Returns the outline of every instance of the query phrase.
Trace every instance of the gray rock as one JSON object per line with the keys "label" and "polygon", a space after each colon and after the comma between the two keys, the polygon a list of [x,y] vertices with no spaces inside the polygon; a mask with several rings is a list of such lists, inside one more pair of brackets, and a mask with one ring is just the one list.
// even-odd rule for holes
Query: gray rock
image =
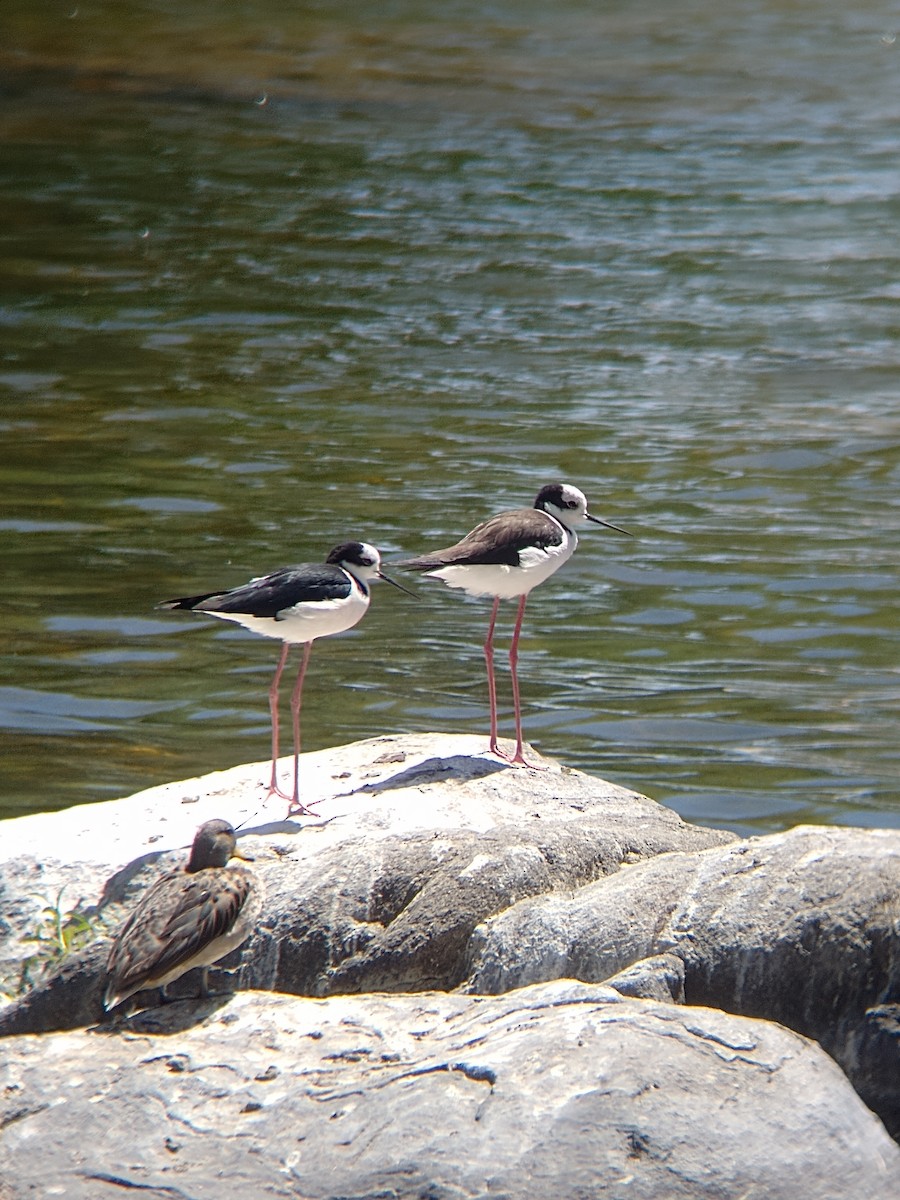
{"label": "gray rock", "polygon": [[800,827],[790,831],[688,854],[667,854],[629,867],[566,895],[555,894],[524,900],[480,927],[470,941],[470,991],[493,993],[563,976],[599,983],[655,955],[676,955],[684,964],[684,997],[688,1005],[705,1005],[776,1021],[817,1040],[840,1063],[864,1100],[879,1113],[892,1133],[900,1135],[900,1045],[897,1002],[900,998],[900,831]]}
{"label": "gray rock", "polygon": [[224,1008],[181,1003],[136,1018],[120,1028],[11,1038],[4,1043],[0,1080],[0,1145],[8,1196],[64,1195],[70,1200],[101,1200],[137,1190],[146,1195],[197,1200],[244,1200],[251,1196],[412,1200],[479,1197],[579,1199],[590,1196],[677,1200],[750,1196],[758,1200],[895,1200],[900,1193],[900,1151],[855,1095],[834,1063],[812,1043],[778,1026],[707,1010],[626,998],[602,986],[557,981],[490,998],[442,994],[347,996],[319,1000],[244,992]]}
{"label": "gray rock", "polygon": [[682,1004],[685,1003],[684,981],[685,977],[684,963],[677,955],[665,954],[642,960],[607,978],[606,984],[625,996]]}
{"label": "gray rock", "polygon": [[[732,835],[685,824],[677,815],[647,798],[548,762],[543,772],[522,771],[467,750],[483,741],[432,735],[373,740],[330,751],[330,790],[318,803],[319,820],[255,824],[241,843],[257,856],[255,869],[267,887],[267,908],[256,934],[232,962],[241,962],[241,986],[313,995],[343,992],[451,989],[466,979],[469,936],[477,924],[525,896],[582,885],[627,863],[675,849],[697,849],[726,842]],[[0,1034],[69,1028],[97,1019],[100,987],[96,948],[66,964],[66,970],[0,1013]],[[89,913],[103,917],[110,933],[144,889],[183,857],[184,851],[147,850],[147,838],[157,837],[160,817],[155,807],[149,814],[145,840],[132,843],[142,854],[117,870],[98,893]],[[210,803],[237,826],[254,765],[223,790],[221,776],[181,785],[181,792],[205,797],[192,813],[208,820]],[[84,889],[86,877],[96,878],[96,865],[88,871],[80,856],[98,851],[87,835],[73,842],[71,831],[65,841],[77,861],[67,865],[43,857],[40,869]],[[33,870],[21,836],[12,874]],[[140,795],[120,803],[138,809],[135,825],[142,819],[144,801]],[[53,833],[40,818],[33,818],[45,840]],[[91,817],[97,828],[105,828],[101,811]]]}
{"label": "gray rock", "polygon": [[[7,1081],[0,1097],[0,1161],[13,1163],[16,1188],[0,1198],[47,1194],[97,1197],[130,1185],[165,1196],[452,1197],[772,1197],[896,1199],[899,1151],[835,1065],[816,1046],[777,1025],[716,1012],[716,1008],[780,1022],[821,1041],[893,1131],[900,1125],[897,833],[808,828],[743,842],[726,833],[691,826],[649,799],[552,764],[543,772],[516,770],[485,756],[482,740],[426,735],[373,740],[304,757],[305,802],[317,804],[317,818],[285,821],[283,802],[262,804],[268,766],[255,764],[105,804],[2,823],[0,841],[0,963],[14,976],[44,895],[83,899],[82,909],[111,932],[144,889],[185,855],[197,824],[219,815],[239,827],[269,896],[255,935],[223,964],[247,992],[175,1004],[77,1033],[61,1032],[98,1021],[107,939],[96,941],[0,1014]],[[179,994],[195,997],[196,977],[176,984]]]}

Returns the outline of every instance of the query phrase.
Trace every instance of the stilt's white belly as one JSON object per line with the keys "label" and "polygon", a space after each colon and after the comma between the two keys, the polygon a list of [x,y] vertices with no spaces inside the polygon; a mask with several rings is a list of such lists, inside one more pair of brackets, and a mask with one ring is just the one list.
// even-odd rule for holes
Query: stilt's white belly
{"label": "stilt's white belly", "polygon": [[548,578],[571,557],[577,543],[575,535],[567,531],[567,536],[561,545],[551,546],[545,549],[533,548],[520,551],[520,566],[497,565],[451,565],[426,572],[427,575],[441,579],[448,586],[465,590],[469,595],[498,597],[505,599],[517,597],[527,593]]}
{"label": "stilt's white belly", "polygon": [[351,628],[361,620],[369,605],[369,598],[354,585],[348,597],[341,599],[299,604],[281,611],[279,619],[245,614],[221,612],[208,612],[203,615],[212,615],[238,624],[252,632],[293,644],[302,644],[320,637],[336,634]]}

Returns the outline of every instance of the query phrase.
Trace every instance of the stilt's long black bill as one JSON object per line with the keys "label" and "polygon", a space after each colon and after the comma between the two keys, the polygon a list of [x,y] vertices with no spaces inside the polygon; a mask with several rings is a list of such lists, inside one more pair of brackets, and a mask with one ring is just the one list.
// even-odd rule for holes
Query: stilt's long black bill
{"label": "stilt's long black bill", "polygon": [[390,584],[399,590],[414,598],[419,599],[418,595],[382,572],[378,572],[378,578]]}
{"label": "stilt's long black bill", "polygon": [[595,517],[589,514],[585,514],[587,520],[619,532],[627,536],[635,536],[628,531],[607,521]]}

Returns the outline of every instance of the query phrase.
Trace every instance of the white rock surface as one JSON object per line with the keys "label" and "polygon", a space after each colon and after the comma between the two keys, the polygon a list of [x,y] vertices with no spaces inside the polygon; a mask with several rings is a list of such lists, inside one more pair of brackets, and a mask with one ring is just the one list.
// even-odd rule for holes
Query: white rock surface
{"label": "white rock surface", "polygon": [[[199,824],[218,817],[250,831],[293,833],[314,827],[318,846],[336,844],[364,818],[368,837],[443,828],[485,830],[508,817],[507,799],[536,809],[560,796],[569,800],[573,791],[626,803],[639,802],[678,823],[676,814],[631,791],[569,769],[530,750],[529,757],[545,769],[537,772],[513,768],[488,754],[484,736],[415,734],[379,737],[301,755],[301,800],[308,806],[317,805],[318,819],[303,816],[286,819],[287,802],[277,797],[266,799],[270,762],[247,764],[191,779],[160,785],[121,799],[73,807],[57,812],[25,816],[0,822],[0,862],[27,856],[116,867],[151,852],[189,847]],[[423,789],[443,779],[448,783],[438,803],[423,803]],[[282,778],[287,779],[294,761],[285,757],[280,763]],[[475,782],[476,789],[450,786]],[[577,821],[579,811],[572,809],[570,818]]]}
{"label": "white rock surface", "polygon": [[[484,754],[484,739],[419,735],[374,739],[304,757],[307,792],[320,798],[319,817],[284,820],[285,801],[270,802],[258,813],[260,765],[154,789],[123,800],[13,821],[9,838],[0,830],[7,862],[0,865],[0,910],[9,932],[0,938],[0,966],[14,974],[17,955],[34,948],[20,941],[45,897],[65,886],[68,905],[80,898],[89,914],[102,915],[111,931],[145,886],[183,860],[184,849],[156,861],[164,848],[189,844],[197,822],[217,815],[243,826],[241,845],[257,856],[256,872],[264,879],[269,899],[256,936],[242,951],[244,985],[313,995],[334,991],[452,988],[464,979],[467,941],[476,924],[522,897],[587,882],[628,862],[667,851],[721,844],[730,835],[686,824],[674,813],[648,799],[595,778],[550,764],[542,771],[516,769]],[[77,961],[53,982],[52,993],[37,988],[14,1013],[0,1013],[0,1033],[69,1027],[93,1020],[101,964],[88,958],[80,975]]]}
{"label": "white rock surface", "polygon": [[470,1197],[639,1200],[895,1200],[900,1193],[900,1152],[827,1056],[812,1043],[780,1027],[712,1011],[624,998],[608,988],[561,981],[494,997],[431,994],[303,999],[253,993],[237,995],[223,1010],[181,1003],[134,1020],[128,1029],[18,1037],[4,1042],[0,1082],[0,1149],[6,1195],[98,1200],[130,1194],[197,1200],[241,1200],[265,1196],[312,1200],[459,1200]]}

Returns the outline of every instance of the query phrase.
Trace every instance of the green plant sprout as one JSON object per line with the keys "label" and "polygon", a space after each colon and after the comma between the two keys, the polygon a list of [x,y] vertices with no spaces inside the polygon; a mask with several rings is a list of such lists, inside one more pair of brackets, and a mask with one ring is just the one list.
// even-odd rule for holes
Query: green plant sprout
{"label": "green plant sprout", "polygon": [[22,962],[16,994],[22,995],[44,978],[70,954],[80,949],[103,932],[103,924],[100,918],[90,916],[81,909],[81,899],[72,909],[63,910],[62,903],[65,885],[59,889],[54,903],[45,895],[32,893],[46,903],[38,916],[35,931],[24,936],[21,941],[37,943],[35,951]]}

